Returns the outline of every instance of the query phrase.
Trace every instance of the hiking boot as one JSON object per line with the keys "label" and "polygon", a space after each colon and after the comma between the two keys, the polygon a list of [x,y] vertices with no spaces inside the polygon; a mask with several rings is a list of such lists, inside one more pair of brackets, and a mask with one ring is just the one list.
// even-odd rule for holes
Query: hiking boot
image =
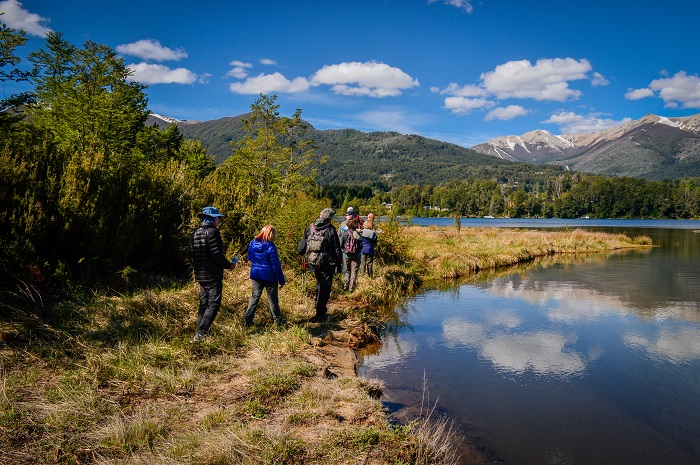
{"label": "hiking boot", "polygon": [[327,316],[325,315],[316,315],[308,320],[310,321],[308,322],[315,323],[319,323],[326,322],[327,318]]}
{"label": "hiking boot", "polygon": [[200,342],[204,339],[205,335],[204,333],[197,332],[194,337],[192,341],[192,342],[196,343]]}

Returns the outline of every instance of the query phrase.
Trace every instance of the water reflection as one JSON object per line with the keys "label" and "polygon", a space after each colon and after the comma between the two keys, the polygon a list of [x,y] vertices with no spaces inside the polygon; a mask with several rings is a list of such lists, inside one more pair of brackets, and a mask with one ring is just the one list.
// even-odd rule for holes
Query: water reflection
{"label": "water reflection", "polygon": [[482,359],[488,360],[499,369],[519,374],[529,370],[540,375],[553,375],[565,377],[579,374],[585,370],[586,366],[585,358],[570,346],[576,341],[575,335],[567,335],[551,331],[538,331],[514,334],[498,331],[490,331],[487,326],[468,322],[457,318],[445,320],[443,324],[443,333],[447,347],[461,346],[476,349]]}
{"label": "water reflection", "polygon": [[563,463],[633,465],[700,464],[700,353],[700,266],[700,237],[663,232],[662,243],[667,245],[644,253],[626,252],[603,255],[552,256],[513,269],[482,273],[468,280],[424,292],[394,311],[394,322],[378,346],[367,352],[359,374],[385,380],[384,400],[403,418],[411,420],[412,406],[421,405],[421,378],[426,374],[431,392],[439,396],[441,408],[462,425],[467,435],[493,451],[505,463],[524,465]]}
{"label": "water reflection", "polygon": [[625,334],[624,338],[625,344],[631,347],[644,350],[648,356],[655,360],[668,362],[676,364],[687,363],[700,358],[700,329],[690,328],[673,329],[669,328],[661,328],[657,338],[650,338],[640,334],[632,332]]}

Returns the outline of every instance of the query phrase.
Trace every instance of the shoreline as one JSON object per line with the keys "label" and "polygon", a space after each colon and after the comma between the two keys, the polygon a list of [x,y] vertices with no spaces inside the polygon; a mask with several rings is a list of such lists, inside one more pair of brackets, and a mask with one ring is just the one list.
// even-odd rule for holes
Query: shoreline
{"label": "shoreline", "polygon": [[[245,265],[225,275],[224,302],[211,336],[198,345],[190,342],[196,319],[197,291],[191,284],[175,289],[146,289],[129,296],[94,296],[86,302],[63,303],[50,308],[40,306],[32,312],[13,307],[0,318],[0,359],[3,389],[0,396],[0,462],[32,464],[42,461],[56,463],[132,463],[171,464],[260,463],[264,457],[287,457],[289,463],[322,463],[326,464],[414,462],[415,456],[433,457],[429,463],[459,463],[446,444],[457,438],[445,427],[435,435],[436,419],[424,418],[401,427],[392,422],[381,401],[382,382],[358,377],[358,348],[377,341],[383,321],[378,308],[396,303],[427,285],[469,278],[475,271],[492,270],[558,253],[598,252],[611,253],[623,247],[650,247],[648,242],[599,233],[506,231],[489,229],[455,232],[453,228],[402,228],[397,243],[406,257],[400,264],[376,266],[373,280],[361,280],[352,295],[341,291],[337,280],[329,304],[329,323],[310,324],[313,275],[302,293],[300,270],[289,270],[289,283],[282,292],[283,313],[290,324],[280,329],[274,326],[262,301],[253,328],[244,328],[240,320],[251,290]],[[495,463],[493,456],[468,440],[459,451],[469,450],[470,464]]]}

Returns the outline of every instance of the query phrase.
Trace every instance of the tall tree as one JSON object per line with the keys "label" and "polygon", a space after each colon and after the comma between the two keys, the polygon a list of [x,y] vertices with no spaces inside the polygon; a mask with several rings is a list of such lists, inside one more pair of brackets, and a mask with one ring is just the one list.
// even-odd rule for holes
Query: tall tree
{"label": "tall tree", "polygon": [[280,117],[276,95],[268,96],[261,94],[251,106],[251,116],[243,121],[246,134],[242,139],[234,144],[234,155],[228,158],[216,172],[214,199],[234,211],[238,221],[228,221],[228,225],[240,233],[250,235],[288,206],[288,202],[299,192],[312,193],[316,191],[316,170],[313,165],[313,141],[306,138],[307,125],[301,118],[301,110],[297,110],[292,117]]}
{"label": "tall tree", "polygon": [[46,130],[56,141],[73,149],[82,150],[92,149],[104,153],[107,158],[116,153],[122,153],[134,146],[138,132],[142,130],[147,114],[147,97],[142,84],[128,81],[131,73],[112,48],[88,41],[79,49],[63,39],[61,33],[51,32],[47,34],[46,47],[29,55],[34,66],[37,102],[31,113],[32,118]]}
{"label": "tall tree", "polygon": [[[0,82],[12,81],[19,82],[28,80],[30,76],[29,72],[23,71],[15,66],[22,60],[15,53],[17,48],[25,44],[27,40],[25,32],[11,29],[4,23],[0,23]],[[14,108],[20,108],[30,100],[30,95],[27,93],[20,93],[0,100],[0,131],[4,132],[8,129],[10,124],[20,119],[10,111]],[[0,18],[4,13],[0,11]]]}

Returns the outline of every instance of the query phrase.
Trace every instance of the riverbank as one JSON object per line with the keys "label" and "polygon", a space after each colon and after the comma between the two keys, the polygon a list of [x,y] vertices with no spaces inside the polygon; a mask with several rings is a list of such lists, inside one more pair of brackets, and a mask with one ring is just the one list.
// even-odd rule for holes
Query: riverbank
{"label": "riverbank", "polygon": [[8,307],[0,321],[2,388],[0,392],[0,463],[102,463],[197,464],[320,463],[327,464],[456,463],[449,422],[429,421],[427,414],[406,426],[392,426],[380,401],[381,383],[355,377],[355,349],[375,339],[382,322],[379,306],[394,303],[426,282],[462,277],[479,270],[497,268],[557,253],[604,252],[651,245],[647,239],[578,231],[552,232],[471,228],[467,229],[404,227],[392,246],[406,257],[400,264],[377,266],[375,279],[362,279],[353,295],[342,292],[337,281],[330,305],[331,318],[327,324],[311,324],[314,279],[309,273],[305,287],[299,270],[285,270],[289,283],[280,293],[283,312],[290,325],[280,329],[272,325],[263,299],[253,328],[245,328],[239,323],[251,290],[245,265],[225,276],[223,305],[210,337],[200,344],[190,342],[196,318],[197,291],[194,286],[145,290],[128,297],[98,296],[80,303],[50,305],[33,301],[32,312]]}

